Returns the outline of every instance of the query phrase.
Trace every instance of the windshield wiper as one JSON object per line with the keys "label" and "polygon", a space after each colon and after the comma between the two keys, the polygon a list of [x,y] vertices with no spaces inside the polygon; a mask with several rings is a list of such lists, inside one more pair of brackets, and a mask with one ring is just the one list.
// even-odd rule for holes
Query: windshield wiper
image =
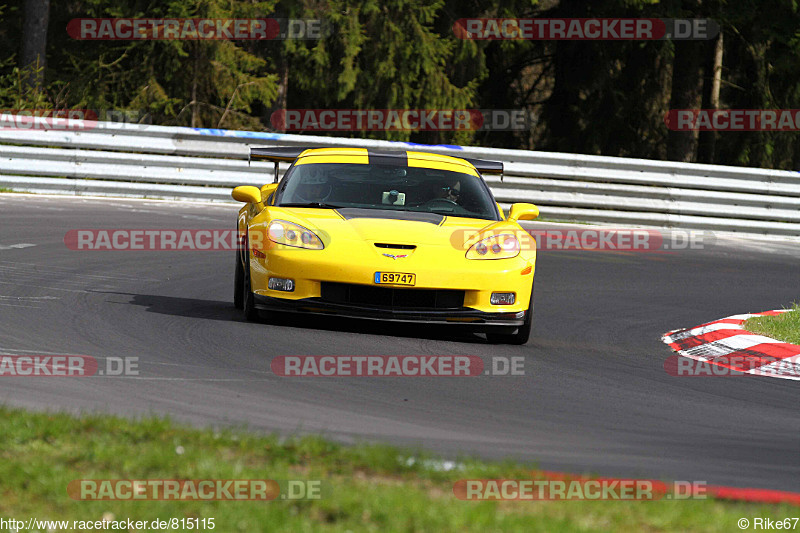
{"label": "windshield wiper", "polygon": [[342,207],[342,206],[320,202],[308,202],[304,203],[299,202],[295,203],[283,203],[276,207],[301,207],[314,208],[337,209]]}

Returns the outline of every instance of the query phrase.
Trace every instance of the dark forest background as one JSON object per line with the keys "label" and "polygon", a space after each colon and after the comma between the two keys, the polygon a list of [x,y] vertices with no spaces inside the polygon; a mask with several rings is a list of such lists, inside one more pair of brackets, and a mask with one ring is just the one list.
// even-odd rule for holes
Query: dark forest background
{"label": "dark forest background", "polygon": [[[296,1],[212,0],[6,0],[0,11],[0,109],[117,109],[149,114],[155,124],[269,131],[272,111],[283,109],[322,108],[393,109],[528,109],[537,119],[529,132],[357,132],[350,135],[429,143],[450,143],[800,170],[800,149],[797,132],[669,132],[663,118],[668,109],[712,108],[755,109],[800,109],[800,7],[791,0],[674,0],[523,1],[519,0],[300,0]],[[704,41],[475,41],[456,39],[451,28],[457,19],[474,17],[642,17],[715,19],[722,29],[717,38]],[[85,41],[70,39],[65,27],[72,18],[130,17],[253,18],[266,16],[288,18],[325,18],[335,30],[322,40],[229,41]]]}

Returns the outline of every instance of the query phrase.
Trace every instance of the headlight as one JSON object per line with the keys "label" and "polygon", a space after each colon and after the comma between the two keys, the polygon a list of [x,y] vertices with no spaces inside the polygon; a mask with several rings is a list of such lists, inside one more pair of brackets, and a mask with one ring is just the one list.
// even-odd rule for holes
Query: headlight
{"label": "headlight", "polygon": [[276,220],[270,223],[268,230],[268,234],[270,241],[280,244],[295,247],[319,250],[324,249],[324,245],[319,237],[309,229],[293,223],[281,220]]}
{"label": "headlight", "polygon": [[516,257],[520,252],[520,244],[517,238],[511,234],[499,234],[481,240],[470,247],[466,254],[466,259],[503,259]]}

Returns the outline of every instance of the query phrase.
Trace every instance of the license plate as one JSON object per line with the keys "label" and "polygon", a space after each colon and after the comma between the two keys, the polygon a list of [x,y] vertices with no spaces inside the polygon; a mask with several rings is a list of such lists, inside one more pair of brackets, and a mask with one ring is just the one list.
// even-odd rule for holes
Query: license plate
{"label": "license plate", "polygon": [[374,276],[374,283],[379,284],[386,283],[390,284],[405,285],[411,286],[415,285],[416,278],[415,274],[409,273],[383,272],[376,272]]}

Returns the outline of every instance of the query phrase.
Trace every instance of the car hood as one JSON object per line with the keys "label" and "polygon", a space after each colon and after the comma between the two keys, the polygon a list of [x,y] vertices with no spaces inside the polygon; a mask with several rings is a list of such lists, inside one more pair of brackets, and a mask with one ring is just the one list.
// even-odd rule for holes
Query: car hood
{"label": "car hood", "polygon": [[272,215],[303,225],[319,233],[324,242],[329,239],[340,239],[389,244],[416,245],[433,245],[446,246],[461,245],[477,233],[506,228],[520,229],[517,224],[505,221],[495,221],[438,215],[433,213],[420,213],[346,208],[342,209],[286,208],[280,210],[291,216],[280,217],[277,208]]}

